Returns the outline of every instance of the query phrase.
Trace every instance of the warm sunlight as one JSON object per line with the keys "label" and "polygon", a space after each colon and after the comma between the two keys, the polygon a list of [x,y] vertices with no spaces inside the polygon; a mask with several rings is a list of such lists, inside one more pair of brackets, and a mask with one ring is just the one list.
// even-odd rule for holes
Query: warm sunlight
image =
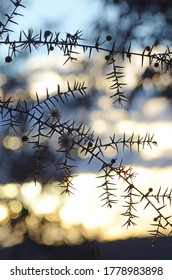
{"label": "warm sunlight", "polygon": [[[41,194],[41,185],[36,185],[32,182],[23,184],[22,186],[15,186],[11,183],[11,190],[13,189],[13,196],[17,195],[19,189],[21,193],[20,200],[11,200],[8,205],[0,203],[0,222],[2,223],[8,220],[9,216],[14,219],[19,215],[22,209],[22,203],[26,206],[33,215],[27,218],[27,223],[31,231],[32,229],[33,221],[37,221],[37,233],[39,230],[39,219],[44,217],[48,221],[56,223],[60,222],[62,226],[63,230],[54,225],[53,233],[52,237],[47,240],[48,237],[44,236],[45,243],[49,242],[52,243],[65,238],[75,243],[80,240],[81,236],[76,228],[81,226],[83,235],[90,239],[95,238],[98,240],[110,240],[121,239],[131,237],[142,237],[148,235],[147,231],[151,228],[152,218],[154,215],[154,211],[149,207],[143,212],[145,204],[140,204],[136,213],[140,219],[136,219],[137,226],[126,229],[126,227],[122,227],[126,220],[121,215],[123,211],[122,206],[125,202],[120,199],[118,204],[114,204],[112,209],[104,207],[101,207],[102,203],[100,200],[101,190],[96,188],[97,184],[100,184],[101,180],[97,178],[97,174],[84,174],[84,173],[77,176],[73,181],[74,186],[76,189],[74,195],[65,198],[64,204],[60,206],[59,196],[53,196],[53,189],[58,188],[54,183],[53,187],[49,184],[50,192],[48,194],[48,186]],[[151,168],[135,167],[135,170],[138,174],[135,179],[135,185],[141,190],[145,190],[145,188],[153,187],[155,194],[160,186],[168,188],[171,181],[172,181],[171,168]],[[118,181],[119,187],[117,193],[122,195],[124,190],[123,182]],[[44,229],[45,234],[48,235],[48,225]],[[171,210],[167,208],[165,215],[169,215]],[[60,236],[56,233],[60,231]],[[7,189],[5,185],[2,188]],[[150,210],[153,213],[150,215]],[[3,198],[5,193],[3,191]],[[70,234],[72,230],[73,235]]]}
{"label": "warm sunlight", "polygon": [[47,193],[44,193],[40,195],[35,199],[31,202],[30,209],[35,215],[42,216],[46,214],[51,214],[56,212],[58,208],[58,199],[52,195]]}
{"label": "warm sunlight", "polygon": [[[30,231],[36,236],[42,230],[42,240],[46,245],[67,240],[72,243],[80,243],[82,239],[82,235],[89,239],[106,240],[124,239],[130,237],[137,237],[148,236],[148,230],[151,229],[152,217],[154,217],[154,212],[150,207],[143,211],[145,204],[140,204],[136,213],[139,218],[135,221],[138,226],[126,228],[122,226],[126,220],[122,215],[124,202],[120,197],[118,204],[114,204],[113,209],[102,207],[102,203],[100,200],[101,190],[95,187],[101,184],[101,179],[96,178],[97,174],[88,172],[79,174],[73,179],[73,183],[75,190],[74,195],[70,196],[60,196],[56,182],[48,184],[45,189],[40,183],[28,182],[21,185],[12,183],[1,186],[0,194],[1,198],[13,199],[9,203],[0,205],[0,223],[5,224],[11,219],[17,218],[21,213],[23,205],[29,210],[30,215],[26,219],[26,224]],[[149,99],[145,101],[139,113],[144,119],[136,118],[137,112],[131,111],[131,116],[129,119],[127,110],[116,108],[114,109],[107,96],[103,96],[98,99],[98,109],[93,111],[90,115],[92,123],[92,127],[95,134],[105,136],[104,141],[107,141],[109,135],[115,134],[119,138],[125,132],[128,138],[134,131],[136,136],[151,132],[158,143],[158,147],[141,149],[139,154],[141,159],[148,164],[154,161],[155,166],[150,168],[135,164],[134,171],[138,174],[134,180],[134,184],[141,190],[145,191],[145,188],[153,187],[155,194],[160,186],[163,189],[170,188],[170,182],[172,181],[171,166],[166,167],[166,162],[171,156],[171,121],[168,117],[171,111],[171,107],[166,99],[162,98]],[[57,74],[48,70],[46,74],[47,81],[42,74],[34,77],[36,83],[32,80],[33,90],[43,94],[38,96],[41,98],[46,94],[45,83],[49,84],[50,93],[54,91],[57,84],[58,78],[62,80]],[[6,136],[3,141],[3,145],[8,149],[16,150],[21,147],[21,140],[16,136]],[[118,189],[117,194],[122,197],[125,187],[122,181],[117,181]],[[105,152],[106,157],[112,157],[115,151],[108,148]],[[46,224],[42,227],[39,221],[43,218],[50,224]],[[166,207],[165,215],[170,215],[170,209]],[[80,148],[78,152],[79,157],[83,158],[83,154],[80,154]],[[104,104],[106,106],[109,110],[105,110]],[[137,150],[133,146],[133,151]],[[164,156],[164,162],[161,160]],[[37,82],[38,88],[35,87]]]}
{"label": "warm sunlight", "polygon": [[9,217],[9,212],[8,207],[6,203],[0,203],[0,225],[2,222],[2,225],[4,221],[8,221]]}
{"label": "warm sunlight", "polygon": [[19,192],[19,186],[21,185],[17,184],[9,183],[8,184],[2,185],[0,185],[0,191],[1,189],[0,193],[2,198],[12,199],[17,197]]}
{"label": "warm sunlight", "polygon": [[27,182],[22,185],[20,190],[21,198],[27,205],[31,205],[30,204],[33,200],[35,198],[41,194],[42,188],[41,184],[38,181],[36,184],[33,182]]}
{"label": "warm sunlight", "polygon": [[61,84],[61,80],[60,76],[56,73],[52,71],[45,71],[45,70],[33,75],[30,80],[30,85],[31,83],[30,90],[30,94],[32,98],[32,99],[36,99],[36,93],[37,93],[40,99],[46,96],[46,88],[47,88],[50,95],[55,92],[56,92],[58,83],[59,84]]}
{"label": "warm sunlight", "polygon": [[[172,172],[172,96],[171,71],[172,53],[169,45],[169,25],[172,19],[169,15],[168,0],[166,5],[149,4],[131,4],[132,1],[89,1],[53,0],[35,1],[9,0],[2,3],[0,30],[1,61],[0,78],[1,165],[0,174],[0,247],[32,242],[42,249],[43,245],[81,244],[87,241],[111,241],[133,237],[167,236],[171,234]],[[149,5],[152,9],[147,12]],[[30,2],[27,7],[25,2]]]}

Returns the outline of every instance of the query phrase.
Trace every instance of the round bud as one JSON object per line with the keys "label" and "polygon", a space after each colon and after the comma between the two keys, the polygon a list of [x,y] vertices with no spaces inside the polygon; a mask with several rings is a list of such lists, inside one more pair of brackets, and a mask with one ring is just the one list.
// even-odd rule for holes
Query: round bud
{"label": "round bud", "polygon": [[93,146],[93,142],[91,141],[89,141],[88,146],[88,147],[92,147]]}
{"label": "round bud", "polygon": [[29,140],[27,136],[25,134],[24,137],[23,135],[21,139],[22,141],[23,142],[27,142]]}
{"label": "round bud", "polygon": [[146,48],[146,51],[150,51],[150,46],[146,46],[145,50]]}
{"label": "round bud", "polygon": [[107,62],[110,58],[110,56],[108,55],[107,56],[106,54],[105,59]]}
{"label": "round bud", "polygon": [[6,56],[5,58],[5,62],[8,63],[10,63],[12,60],[11,56]]}
{"label": "round bud", "polygon": [[52,34],[52,32],[48,30],[47,29],[44,33],[44,38],[46,38]]}
{"label": "round bud", "polygon": [[111,159],[111,164],[114,164],[116,161],[116,159]]}
{"label": "round bud", "polygon": [[131,54],[129,53],[127,53],[127,57],[130,58],[131,58]]}
{"label": "round bud", "polygon": [[66,33],[66,37],[69,38],[71,38],[71,34],[70,33]]}
{"label": "round bud", "polygon": [[111,35],[107,35],[106,38],[107,41],[111,41],[112,40],[112,36]]}
{"label": "round bud", "polygon": [[155,64],[154,62],[154,67],[157,67],[155,68],[159,67],[159,63],[157,61]]}

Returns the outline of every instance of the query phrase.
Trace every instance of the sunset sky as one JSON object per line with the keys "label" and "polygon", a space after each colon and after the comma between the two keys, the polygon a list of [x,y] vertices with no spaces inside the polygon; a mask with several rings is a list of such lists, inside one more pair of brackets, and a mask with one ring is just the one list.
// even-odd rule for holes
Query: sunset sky
{"label": "sunset sky", "polygon": [[[87,238],[92,239],[96,238],[101,241],[148,235],[154,214],[153,209],[143,211],[145,204],[140,204],[138,211],[138,227],[127,229],[121,226],[126,222],[121,215],[123,202],[122,200],[112,209],[101,207],[100,194],[96,187],[97,181],[96,167],[91,169],[80,165],[74,183],[76,190],[75,196],[63,197],[63,206],[59,198],[59,193],[55,184],[46,186],[45,191],[40,184],[34,185],[33,181],[20,185],[11,183],[0,187],[0,199],[9,198],[12,202],[0,202],[0,221],[5,227],[0,229],[1,237],[0,241],[5,247],[14,242],[20,242],[27,225],[30,231],[36,235],[40,224],[40,220],[43,216],[48,223],[53,222],[43,228],[45,242],[55,242],[58,231],[61,240],[68,240],[72,243],[79,242],[81,236],[75,228],[80,227],[81,233]],[[99,96],[95,107],[89,115],[95,135],[99,135],[106,138],[114,133],[122,135],[124,130],[129,137],[134,131],[136,135],[154,134],[154,138],[158,142],[158,146],[151,149],[147,147],[139,153],[124,154],[124,163],[134,165],[134,169],[138,174],[134,182],[141,191],[153,187],[155,194],[160,186],[164,189],[170,189],[172,180],[171,167],[172,149],[171,145],[172,133],[172,107],[165,97],[150,99],[145,95],[138,98],[130,110],[116,108],[111,104],[107,91],[104,96]],[[32,0],[26,9],[20,9],[24,16],[19,19],[19,26],[16,26],[16,32],[33,28],[38,33],[42,26],[53,31],[61,31],[63,36],[67,32],[74,33],[78,29],[89,35],[89,25],[95,14],[101,10],[100,1],[84,0],[80,1],[62,0],[40,0],[42,1]],[[61,55],[54,53],[48,57],[46,53],[41,53],[41,61],[38,53],[35,52],[33,57],[29,57],[23,65],[22,72],[28,77],[30,97],[34,100],[36,91],[40,98],[44,98],[48,84],[50,93],[54,92],[58,84],[66,87],[65,78],[73,81],[77,78],[87,79],[85,73],[73,75],[69,72],[65,77],[61,75],[60,67],[64,64]],[[127,87],[128,91],[136,86],[139,72],[145,69],[140,67],[140,61],[136,60],[134,70],[128,62],[125,66]],[[11,234],[10,230],[9,219],[11,212],[14,218],[21,214],[22,204],[30,211],[31,215],[27,219],[25,225],[21,223],[16,230],[10,244]],[[94,58],[99,61],[97,68],[93,65],[90,73],[95,77],[95,83],[100,91],[107,89],[107,81],[99,70],[103,60],[101,54]],[[16,151],[24,147],[19,136],[6,136],[3,140],[3,146],[7,149]],[[154,78],[155,86],[167,86],[170,82],[168,75],[164,74],[163,79],[159,81]],[[150,79],[146,79],[144,89],[148,91],[153,89]],[[123,182],[118,182],[120,186],[119,191],[122,195]],[[64,73],[73,69],[71,65],[65,68]],[[51,239],[49,235],[47,226],[51,227]],[[171,208],[167,207],[166,215],[170,214]],[[63,231],[58,228],[58,222],[62,225]],[[107,150],[106,156],[110,159],[111,155]],[[59,68],[54,69],[57,60]],[[27,5],[26,0],[22,3]],[[6,230],[7,235],[3,234]]]}

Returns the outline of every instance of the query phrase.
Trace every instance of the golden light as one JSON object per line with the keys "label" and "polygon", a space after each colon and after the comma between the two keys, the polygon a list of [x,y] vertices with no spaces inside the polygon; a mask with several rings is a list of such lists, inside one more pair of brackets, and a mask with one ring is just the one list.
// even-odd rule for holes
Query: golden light
{"label": "golden light", "polygon": [[5,138],[4,136],[3,143],[3,144],[6,149],[15,150],[19,149],[22,145],[21,139],[19,137],[15,136],[6,136]]}
{"label": "golden light", "polygon": [[[120,198],[118,203],[113,205],[112,209],[104,207],[101,207],[102,204],[99,197],[101,190],[99,193],[96,187],[100,182],[97,181],[96,174],[82,174],[75,178],[73,182],[77,190],[74,196],[70,197],[60,211],[59,215],[65,227],[72,227],[75,225],[82,225],[84,234],[88,238],[96,238],[101,241],[119,239],[131,237],[146,236],[148,235],[147,230],[151,228],[150,224],[153,222],[154,210],[149,207],[143,211],[146,202],[138,204],[136,214],[139,218],[134,221],[138,224],[136,227],[132,227],[126,228],[121,226],[126,222],[126,218],[121,215],[124,211],[122,205],[126,204]],[[134,170],[138,174],[134,183],[139,189],[145,192],[145,188],[153,187],[155,192],[159,186],[160,182],[167,183],[172,180],[172,174],[170,177],[169,170],[166,174],[167,180],[164,182],[164,175],[165,169],[160,172],[158,168],[150,170],[149,168],[136,167]],[[118,181],[117,186],[117,194],[123,194],[124,187],[122,182]],[[168,214],[169,208],[167,207],[166,213]],[[156,175],[158,171],[158,176]],[[156,177],[156,182],[154,179]]]}
{"label": "golden light", "polygon": [[[101,207],[103,204],[100,197],[102,190],[96,186],[101,185],[102,181],[96,177],[102,174],[85,173],[81,173],[73,179],[73,184],[75,188],[74,195],[70,196],[60,196],[55,183],[51,184],[43,188],[40,183],[28,182],[20,186],[12,184],[8,184],[2,187],[0,191],[0,197],[13,199],[7,204],[0,204],[0,222],[6,221],[9,217],[9,210],[15,214],[21,213],[22,207],[22,202],[29,211],[29,215],[26,218],[26,226],[29,231],[42,236],[42,240],[45,244],[50,245],[56,242],[70,241],[72,243],[76,243],[82,241],[82,233],[85,238],[103,240],[110,240],[133,237],[147,236],[150,225],[153,222],[154,212],[150,206],[144,210],[145,205],[144,202],[137,205],[139,219],[135,221],[139,226],[127,228],[122,226],[126,221],[126,217],[120,216],[124,209],[125,200],[120,197],[125,189],[123,181],[116,181],[117,193],[120,202],[113,205],[112,209],[105,207]],[[145,133],[155,134],[154,138],[158,143],[158,148],[154,146],[152,150],[148,147],[140,151],[141,158],[146,161],[157,160],[160,156],[165,156],[165,160],[172,157],[171,147],[172,131],[172,127],[171,120],[158,121],[156,117],[162,117],[166,110],[169,110],[169,102],[164,98],[150,99],[141,107],[141,117],[147,117],[147,121],[138,119],[135,115],[130,118],[128,112],[122,109],[114,108],[111,105],[111,101],[107,96],[99,97],[98,106],[101,110],[93,111],[92,118],[93,123],[92,128],[95,134],[104,135],[104,134],[111,135],[116,134],[118,139],[125,131],[126,137],[130,137],[133,133],[144,137]],[[155,193],[161,185],[162,189],[171,188],[172,177],[171,166],[167,167],[150,167],[135,166],[134,171],[138,173],[134,181],[134,185],[145,193],[148,188],[152,187]],[[32,86],[31,91],[31,96],[34,100],[36,91],[41,99],[46,95],[46,86],[50,94],[57,90],[57,84],[63,83],[63,79],[55,71],[49,70],[44,58],[40,60],[40,56],[31,69],[37,69],[37,64],[41,65],[42,69],[32,74],[29,82]],[[135,60],[134,55],[132,58],[135,64],[134,72],[129,63],[126,67],[126,76],[127,88],[132,88],[137,85],[139,71],[141,64],[140,58]],[[169,77],[164,75],[162,80],[155,74],[152,80],[145,79],[142,86],[147,90],[152,88],[153,84],[160,86],[167,86],[169,83]],[[3,144],[6,148],[14,150],[20,148],[22,144],[18,137],[14,136],[4,137]],[[112,156],[112,150],[108,148],[105,152],[106,157]],[[148,65],[146,62],[142,70],[143,72]],[[75,79],[75,75],[69,77],[71,80]],[[40,222],[44,217],[45,225]],[[79,157],[84,157],[79,151]],[[21,202],[16,199],[20,198]]]}
{"label": "golden light", "polygon": [[16,200],[13,200],[9,202],[9,208],[11,212],[15,214],[19,214],[22,210],[22,205],[20,201]]}
{"label": "golden light", "polygon": [[24,221],[23,221],[19,222],[19,223],[15,225],[15,234],[18,236],[23,236],[25,234],[26,230],[26,225]]}
{"label": "golden light", "polygon": [[101,192],[95,187],[101,182],[100,179],[96,178],[96,174],[92,174],[81,174],[74,178],[73,181],[74,186],[76,189],[75,195],[68,198],[65,205],[61,209],[59,214],[63,222],[67,225],[77,224],[81,224],[90,230],[99,227],[106,227],[110,222],[113,215],[114,218],[114,213],[116,210],[114,206],[114,210],[110,210],[110,209],[105,207],[101,207],[102,203],[99,198]]}
{"label": "golden light", "polygon": [[71,227],[64,227],[63,232],[62,230],[63,236],[63,238],[69,242],[71,244],[79,244],[83,242],[84,242],[84,237],[87,236],[83,234],[84,232],[83,227],[80,225],[75,226],[75,225]]}
{"label": "golden light", "polygon": [[37,93],[40,99],[46,97],[46,87],[48,90],[49,94],[53,94],[52,93],[57,91],[57,85],[61,83],[61,79],[59,75],[52,71],[43,71],[40,73],[34,74],[34,76],[30,82],[30,96],[34,99],[36,100],[36,93]]}
{"label": "golden light", "polygon": [[55,92],[57,91],[57,86],[58,84],[63,85],[64,83],[62,76],[60,74],[60,69],[61,68],[57,69],[57,59],[59,64],[61,60],[61,65],[63,65],[62,59],[61,56],[55,55],[46,56],[42,55],[44,56],[39,57],[41,56],[34,57],[28,60],[25,70],[27,72],[24,74],[28,76],[28,82],[30,86],[29,91],[29,93],[32,99],[36,100],[36,92],[40,99],[44,98],[47,94],[46,90],[47,88],[50,95]]}
{"label": "golden light", "polygon": [[26,224],[27,227],[31,230],[35,231],[39,230],[40,223],[40,219],[34,215],[32,214],[31,214],[27,216],[25,220]]}
{"label": "golden light", "polygon": [[22,200],[27,204],[31,202],[35,197],[39,196],[42,190],[42,187],[40,183],[38,182],[37,181],[36,186],[34,182],[27,182],[29,183],[24,183],[21,187],[20,192],[22,196]]}
{"label": "golden light", "polygon": [[17,184],[10,183],[8,184],[3,185],[5,186],[1,186],[2,191],[1,194],[2,199],[3,197],[5,198],[12,199],[16,197],[17,197],[18,193],[18,191],[19,185]]}
{"label": "golden light", "polygon": [[44,218],[49,222],[59,222],[60,221],[59,214],[57,212],[53,213],[55,212],[52,213],[44,214]]}
{"label": "golden light", "polygon": [[[102,193],[102,189],[96,187],[102,183],[102,178],[96,178],[97,174],[89,173],[85,174],[83,173],[73,179],[73,184],[76,189],[74,195],[69,197],[67,195],[61,206],[59,197],[55,191],[54,193],[51,183],[46,187],[46,191],[42,193],[40,192],[41,188],[35,192],[35,194],[30,197],[29,193],[32,191],[35,186],[31,183],[24,187],[24,191],[20,202],[14,199],[9,202],[8,206],[4,203],[0,205],[0,222],[3,222],[9,219],[9,211],[14,213],[13,218],[19,214],[22,209],[22,203],[27,204],[26,208],[28,208],[30,213],[26,218],[26,226],[31,235],[35,236],[34,238],[40,238],[40,231],[42,238],[42,242],[49,245],[53,244],[57,242],[60,243],[65,240],[71,243],[75,243],[82,242],[82,238],[96,239],[100,241],[136,237],[147,236],[147,230],[151,229],[150,224],[153,222],[154,210],[149,207],[143,211],[146,202],[138,204],[136,215],[140,216],[135,221],[139,226],[126,228],[121,226],[126,222],[126,217],[121,216],[121,214],[124,210],[122,206],[126,202],[118,196],[122,194],[125,188],[122,181],[116,180],[117,191],[116,193],[119,200],[117,204],[114,204],[112,209],[106,207],[102,207],[102,202],[99,197]],[[138,174],[134,181],[135,186],[144,192],[150,187],[152,186],[155,194],[159,187],[162,186],[168,187],[172,180],[171,167],[167,168],[152,168],[134,167],[134,171]],[[43,227],[40,222],[43,216],[49,223]],[[29,195],[29,200],[25,203],[26,198],[23,195]],[[167,206],[166,215],[168,215],[169,208]],[[48,190],[48,186],[50,187],[50,193]]]}
{"label": "golden light", "polygon": [[8,207],[6,203],[0,203],[0,223],[4,222],[4,221],[8,220],[9,216],[9,211]]}
{"label": "golden light", "polygon": [[54,245],[52,244],[59,242],[57,243],[62,243],[62,241],[64,238],[64,231],[60,228],[58,224],[54,223],[50,223],[52,224],[47,224],[43,225],[42,230],[42,242],[47,245]]}
{"label": "golden light", "polygon": [[31,202],[30,208],[34,214],[40,216],[38,215],[50,214],[55,212],[56,211],[57,211],[59,205],[58,203],[58,199],[52,195],[47,193],[44,193],[42,194]]}

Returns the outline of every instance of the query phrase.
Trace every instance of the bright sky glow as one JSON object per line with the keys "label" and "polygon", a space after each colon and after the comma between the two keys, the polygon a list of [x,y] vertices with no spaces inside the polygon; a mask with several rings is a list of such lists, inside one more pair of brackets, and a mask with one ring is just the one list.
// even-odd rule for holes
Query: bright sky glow
{"label": "bright sky glow", "polygon": [[58,199],[53,195],[46,193],[39,196],[31,202],[30,207],[30,208],[32,211],[34,213],[39,216],[39,215],[42,216],[44,214],[50,214],[56,212],[58,208]]}
{"label": "bright sky glow", "polygon": [[[152,227],[150,225],[155,214],[149,206],[144,212],[145,202],[137,206],[137,214],[140,218],[136,220],[138,226],[135,227],[133,232],[133,227],[127,229],[121,226],[126,222],[126,219],[120,215],[125,210],[121,207],[125,202],[121,200],[111,209],[105,207],[101,207],[102,203],[99,198],[101,190],[96,188],[97,184],[101,183],[96,174],[90,173],[78,175],[73,181],[75,189],[76,187],[75,195],[69,197],[65,196],[64,205],[60,206],[59,196],[54,195],[57,189],[56,183],[54,186],[48,185],[52,191],[48,192],[48,187],[43,193],[39,193],[39,188],[34,190],[35,186],[33,182],[18,187],[22,193],[21,201],[29,208],[30,214],[26,219],[26,223],[31,231],[35,234],[40,230],[42,231],[42,235],[46,244],[51,244],[54,242],[61,241],[64,239],[75,243],[79,242],[81,236],[77,230],[76,226],[82,226],[84,235],[88,238],[96,238],[101,241],[127,238],[132,237],[147,236],[147,230]],[[145,191],[145,188],[153,187],[155,194],[160,186],[164,187],[169,187],[169,184],[172,180],[171,167],[167,168],[144,168],[139,166],[134,168],[135,172],[138,173],[134,181],[136,186]],[[0,222],[7,221],[9,220],[9,210],[11,210],[17,214],[21,211],[21,203],[16,200],[12,200],[9,205],[9,209],[6,204],[0,204]],[[55,224],[48,224],[41,230],[39,223],[40,219],[39,217],[45,217],[46,220],[50,222],[55,222]],[[124,187],[122,182],[118,181],[119,186],[117,193],[123,194]],[[170,209],[168,206],[165,215],[170,215]],[[62,225],[62,229],[58,228],[58,220]],[[51,235],[51,229],[53,230]],[[58,232],[60,234],[54,234]]]}
{"label": "bright sky glow", "polygon": [[36,186],[34,182],[28,182],[23,184],[21,189],[20,191],[21,197],[24,201],[27,204],[25,205],[30,205],[31,201],[36,198],[36,197],[40,195],[42,188],[41,184],[38,182],[37,182]]}
{"label": "bright sky glow", "polygon": [[[60,230],[53,224],[49,230],[47,225],[42,229],[45,234],[44,240],[47,245],[57,241],[57,231],[59,240],[64,238],[73,242],[77,242],[77,237],[80,241],[80,236],[78,232],[74,227],[82,225],[84,229],[84,235],[88,238],[96,238],[99,240],[111,240],[123,238],[143,236],[146,235],[152,221],[153,213],[150,217],[150,207],[148,211],[143,211],[144,205],[139,208],[138,216],[144,214],[141,220],[138,219],[138,227],[127,229],[121,227],[125,221],[121,215],[123,209],[118,204],[112,209],[102,208],[99,198],[99,194],[96,188],[97,183],[96,174],[80,174],[74,180],[74,184],[76,191],[75,196],[67,197],[64,204],[61,209],[58,198],[52,194],[41,194],[42,188],[40,184],[35,185],[32,181],[21,186],[19,197],[28,208],[33,213],[39,217],[47,217],[47,221],[56,221],[60,220],[65,230]],[[114,108],[109,101],[108,96],[102,96],[98,102],[98,108],[92,112],[92,125],[95,133],[105,135],[111,135],[115,133],[120,136],[125,131],[126,135],[131,135],[132,132],[143,135],[148,132],[155,134],[155,139],[158,143],[158,147],[154,147],[152,150],[148,147],[140,152],[141,158],[148,162],[152,160],[156,161],[157,167],[148,168],[134,165],[134,169],[138,175],[136,176],[135,183],[141,189],[152,187],[156,189],[161,186],[167,188],[172,180],[171,170],[171,166],[162,168],[162,166],[172,155],[171,150],[172,128],[170,117],[171,108],[169,102],[164,98],[146,99],[143,100],[139,112],[132,110],[129,117],[128,112],[123,109]],[[1,221],[8,220],[9,216],[8,207],[2,205],[1,217]],[[35,220],[35,227],[39,228],[39,220],[32,216],[28,223],[32,229]],[[15,188],[11,188],[12,192],[12,198],[18,194]],[[4,186],[7,196],[11,193],[9,189]],[[53,231],[50,238],[48,231]],[[35,63],[29,65],[35,67]],[[42,82],[40,78],[40,86],[42,86]],[[106,110],[103,104],[107,104]],[[112,156],[109,152],[106,156]],[[48,67],[46,71],[50,71]]]}

